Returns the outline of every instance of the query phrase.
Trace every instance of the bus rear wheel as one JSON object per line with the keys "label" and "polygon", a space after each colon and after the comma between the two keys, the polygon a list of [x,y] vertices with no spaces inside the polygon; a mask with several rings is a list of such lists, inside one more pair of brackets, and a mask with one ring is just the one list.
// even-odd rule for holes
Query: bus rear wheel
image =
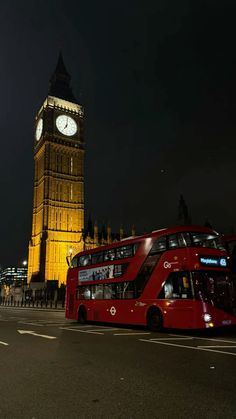
{"label": "bus rear wheel", "polygon": [[161,313],[158,309],[154,308],[150,309],[147,315],[147,326],[149,330],[156,332],[161,331],[163,328],[163,318]]}
{"label": "bus rear wheel", "polygon": [[86,312],[85,306],[84,308],[83,306],[79,308],[78,317],[78,323],[83,324],[85,324],[87,319]]}

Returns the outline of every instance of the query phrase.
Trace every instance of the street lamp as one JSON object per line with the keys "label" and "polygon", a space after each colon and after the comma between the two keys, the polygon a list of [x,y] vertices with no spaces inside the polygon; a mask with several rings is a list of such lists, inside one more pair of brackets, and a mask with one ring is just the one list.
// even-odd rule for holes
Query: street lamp
{"label": "street lamp", "polygon": [[66,259],[68,267],[70,267],[73,265],[71,264],[73,249],[71,248],[69,248],[69,254],[70,255],[66,256]]}
{"label": "street lamp", "polygon": [[[26,276],[24,272],[24,274],[23,285],[27,285],[27,273]],[[23,260],[22,264],[26,269],[27,265],[27,260]]]}

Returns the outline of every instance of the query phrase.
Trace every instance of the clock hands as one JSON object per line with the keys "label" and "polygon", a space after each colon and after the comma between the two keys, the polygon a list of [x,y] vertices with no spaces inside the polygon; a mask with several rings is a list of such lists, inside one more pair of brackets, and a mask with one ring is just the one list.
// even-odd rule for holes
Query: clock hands
{"label": "clock hands", "polygon": [[63,130],[63,131],[67,128],[68,124],[68,118],[67,116],[66,124]]}

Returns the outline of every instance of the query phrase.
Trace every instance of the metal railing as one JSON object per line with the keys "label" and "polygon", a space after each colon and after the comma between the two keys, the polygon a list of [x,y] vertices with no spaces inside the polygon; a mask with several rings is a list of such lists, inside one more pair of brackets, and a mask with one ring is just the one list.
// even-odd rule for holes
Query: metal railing
{"label": "metal railing", "polygon": [[64,300],[45,300],[23,299],[15,299],[11,297],[0,297],[0,306],[18,307],[33,308],[39,308],[43,309],[46,308],[55,309],[59,309],[63,310],[65,304]]}

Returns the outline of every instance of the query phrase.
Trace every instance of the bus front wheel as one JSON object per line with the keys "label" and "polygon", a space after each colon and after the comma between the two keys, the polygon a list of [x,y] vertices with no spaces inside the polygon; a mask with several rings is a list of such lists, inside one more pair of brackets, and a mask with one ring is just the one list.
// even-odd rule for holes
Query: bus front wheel
{"label": "bus front wheel", "polygon": [[86,312],[85,306],[84,308],[83,306],[79,308],[78,317],[78,323],[83,324],[85,324],[87,319]]}
{"label": "bus front wheel", "polygon": [[155,332],[160,331],[163,329],[163,318],[161,313],[158,309],[154,308],[150,309],[147,315],[147,325],[148,329]]}

